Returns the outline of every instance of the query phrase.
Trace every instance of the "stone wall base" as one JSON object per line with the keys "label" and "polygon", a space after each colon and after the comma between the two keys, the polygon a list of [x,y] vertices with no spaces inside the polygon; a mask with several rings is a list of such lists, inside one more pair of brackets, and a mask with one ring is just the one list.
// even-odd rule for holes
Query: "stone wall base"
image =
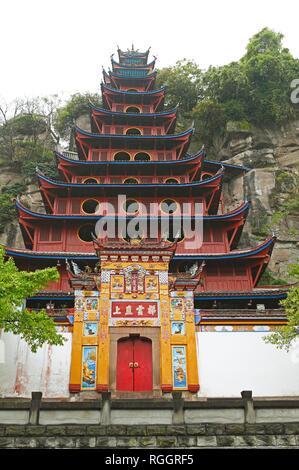
{"label": "stone wall base", "polygon": [[227,424],[219,424],[169,425],[88,425],[77,424],[73,425],[0,425],[0,448],[146,448],[224,448],[235,447],[246,448],[250,447],[267,448],[281,447],[286,448],[299,448],[299,422],[291,423]]}

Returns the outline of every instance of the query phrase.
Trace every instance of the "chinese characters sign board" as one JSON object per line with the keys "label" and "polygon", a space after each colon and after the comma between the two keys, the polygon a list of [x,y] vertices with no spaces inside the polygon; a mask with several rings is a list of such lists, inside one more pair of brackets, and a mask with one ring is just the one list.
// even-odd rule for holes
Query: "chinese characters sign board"
{"label": "chinese characters sign board", "polygon": [[129,301],[111,301],[110,322],[111,325],[125,326],[128,325],[138,325],[157,326],[159,319],[159,301],[137,301],[131,300]]}

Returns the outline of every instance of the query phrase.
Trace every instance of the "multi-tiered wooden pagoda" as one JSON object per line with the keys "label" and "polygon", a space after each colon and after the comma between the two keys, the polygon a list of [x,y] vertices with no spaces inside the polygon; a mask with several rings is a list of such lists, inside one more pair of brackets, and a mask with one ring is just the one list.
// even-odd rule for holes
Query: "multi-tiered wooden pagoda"
{"label": "multi-tiered wooden pagoda", "polygon": [[[192,128],[176,134],[177,108],[164,110],[165,88],[155,88],[155,60],[148,62],[149,50],[144,53],[132,49],[125,52],[118,50],[119,61],[112,60],[112,71],[103,73],[102,94],[102,107],[90,106],[90,130],[75,129],[77,152],[56,152],[60,181],[39,173],[38,178],[44,209],[40,213],[27,208],[19,198],[17,205],[25,249],[6,248],[7,254],[13,257],[20,268],[28,270],[57,265],[61,278],[33,298],[27,300],[28,307],[35,309],[46,307],[55,320],[73,331],[72,362],[70,378],[70,392],[89,390],[123,392],[144,392],[157,394],[179,389],[193,394],[199,390],[195,330],[221,325],[280,324],[285,319],[266,313],[286,294],[281,290],[257,287],[259,280],[269,261],[275,240],[270,238],[254,248],[238,249],[238,244],[249,208],[248,202],[240,202],[240,206],[230,211],[225,211],[222,198],[223,177],[229,178],[247,170],[242,167],[207,160],[204,149],[192,154],[187,151],[193,134]],[[191,232],[197,219],[202,223],[190,246]],[[105,218],[105,236],[99,236],[98,223]],[[187,224],[177,234],[177,226],[185,219],[190,221],[188,234]],[[156,232],[151,234],[150,224],[156,222]],[[134,223],[135,236],[126,229]],[[188,212],[182,215],[181,209],[185,202]],[[202,208],[202,214],[196,214],[196,204]]]}

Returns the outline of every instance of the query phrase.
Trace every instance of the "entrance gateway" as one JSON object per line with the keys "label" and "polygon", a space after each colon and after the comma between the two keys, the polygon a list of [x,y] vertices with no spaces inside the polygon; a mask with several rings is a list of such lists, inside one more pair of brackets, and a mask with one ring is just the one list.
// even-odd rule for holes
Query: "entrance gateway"
{"label": "entrance gateway", "polygon": [[117,380],[116,385],[117,391],[124,391],[137,392],[152,391],[153,387],[152,354],[152,344],[150,339],[132,336],[128,338],[123,338],[118,341],[117,352],[117,366],[116,370]]}
{"label": "entrance gateway", "polygon": [[75,305],[70,392],[87,390],[136,393],[143,392],[151,392],[160,394],[174,390],[197,392],[199,388],[198,381],[194,317],[193,288],[199,283],[200,272],[184,277],[184,290],[177,289],[180,278],[169,274],[169,263],[176,249],[177,242],[142,240],[128,242],[124,240],[102,242],[97,239],[94,243],[99,262],[97,272],[75,274],[70,270],[72,284],[75,290]]}

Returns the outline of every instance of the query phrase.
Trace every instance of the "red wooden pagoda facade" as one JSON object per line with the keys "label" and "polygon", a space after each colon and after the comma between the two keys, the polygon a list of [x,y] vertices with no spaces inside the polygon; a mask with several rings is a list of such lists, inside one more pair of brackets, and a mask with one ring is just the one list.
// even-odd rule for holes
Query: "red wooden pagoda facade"
{"label": "red wooden pagoda facade", "polygon": [[[57,266],[61,277],[28,302],[28,307],[41,308],[50,303],[55,311],[64,313],[56,314],[56,320],[67,324],[73,313],[75,282],[70,282],[70,262],[77,272],[94,272],[102,253],[95,246],[96,224],[103,216],[108,220],[105,240],[98,239],[96,243],[109,246],[112,261],[122,254],[130,258],[132,241],[125,228],[132,219],[139,218],[135,257],[143,258],[144,267],[154,262],[152,258],[145,260],[150,248],[143,239],[153,238],[154,252],[168,240],[172,253],[168,263],[169,285],[181,292],[192,290],[195,310],[194,322],[199,323],[204,320],[201,310],[210,312],[205,321],[218,322],[217,309],[224,309],[229,314],[221,322],[231,322],[234,311],[238,310],[238,320],[247,321],[248,313],[242,317],[242,310],[255,309],[257,304],[264,304],[268,308],[275,307],[285,293],[276,289],[259,288],[258,282],[270,258],[275,239],[271,237],[254,248],[237,249],[249,209],[249,203],[241,201],[239,208],[225,212],[222,202],[222,185],[225,174],[228,178],[246,170],[245,168],[207,160],[203,149],[193,154],[187,152],[194,130],[190,128],[183,132],[175,132],[178,109],[164,109],[165,88],[155,88],[155,60],[148,62],[149,50],[144,53],[135,50],[125,51],[118,50],[119,61],[112,60],[112,71],[103,73],[102,94],[102,107],[90,106],[90,131],[75,128],[77,153],[55,152],[60,178],[56,180],[38,172],[38,182],[44,206],[43,212],[36,212],[24,205],[21,198],[16,202],[25,249],[6,248],[7,254],[13,257],[20,268],[28,270],[49,266]],[[202,233],[194,235],[198,242],[189,247],[187,230],[176,233],[177,221],[189,218],[194,226],[196,217],[201,219]],[[157,221],[158,232],[150,236],[150,222]],[[170,217],[169,229],[163,230],[163,220]],[[255,321],[267,322],[266,314],[261,313]],[[182,216],[180,211],[184,204],[188,204],[188,212]],[[111,235],[109,221],[115,222],[115,234]],[[196,204],[202,208],[202,215],[196,214]],[[106,382],[96,390],[110,389]],[[77,380],[71,391],[80,390]],[[172,386],[168,382],[164,391],[170,390]],[[119,205],[119,195],[126,199]]]}

